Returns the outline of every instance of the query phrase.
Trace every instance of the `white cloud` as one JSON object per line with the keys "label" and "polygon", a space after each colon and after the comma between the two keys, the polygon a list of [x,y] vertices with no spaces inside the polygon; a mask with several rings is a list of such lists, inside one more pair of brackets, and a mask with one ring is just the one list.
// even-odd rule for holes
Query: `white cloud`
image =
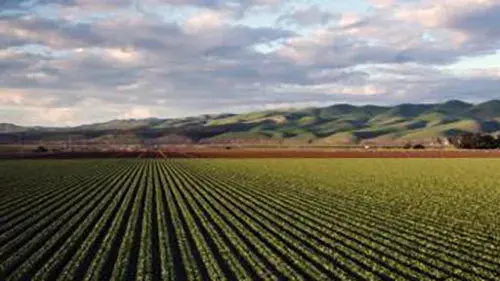
{"label": "white cloud", "polygon": [[108,56],[115,60],[119,62],[127,63],[136,62],[139,58],[139,54],[135,51],[131,49],[121,48],[107,48],[109,49],[104,49],[104,53]]}
{"label": "white cloud", "polygon": [[74,116],[73,117],[73,112],[71,108],[47,108],[41,110],[41,114],[42,120],[39,121],[51,123],[61,124],[72,123]]}
{"label": "white cloud", "polygon": [[372,4],[373,7],[378,8],[386,8],[394,6],[396,3],[397,5],[397,0],[368,0],[368,2]]}
{"label": "white cloud", "polygon": [[23,93],[18,92],[6,91],[0,91],[0,105],[4,105],[2,106],[9,105],[20,105],[23,103],[24,99],[25,98]]}
{"label": "white cloud", "polygon": [[227,16],[224,12],[220,11],[210,10],[204,10],[197,13],[192,16],[193,17],[188,18],[184,24],[185,29],[189,32],[202,32],[207,29],[213,29],[221,27],[226,21]]}
{"label": "white cloud", "polygon": [[153,116],[149,108],[143,107],[134,107],[125,112],[125,113],[123,116],[123,118],[128,119],[139,119],[148,118]]}
{"label": "white cloud", "polygon": [[360,17],[357,13],[343,13],[340,17],[339,24],[341,27],[345,27],[350,26],[359,22],[361,18]]}
{"label": "white cloud", "polygon": [[[496,34],[500,34],[500,28],[498,27],[498,19],[500,15],[500,3],[495,0],[452,0],[434,1],[426,0],[409,5],[403,5],[395,9],[395,18],[400,21],[417,23],[425,28],[432,29],[440,29],[450,33],[452,39],[457,44],[464,44],[479,39],[484,39],[484,35],[495,30]],[[492,22],[495,18],[497,22]]]}
{"label": "white cloud", "polygon": [[141,87],[141,84],[139,83],[131,83],[133,84],[130,84],[120,85],[115,88],[120,91],[130,91],[135,90]]}

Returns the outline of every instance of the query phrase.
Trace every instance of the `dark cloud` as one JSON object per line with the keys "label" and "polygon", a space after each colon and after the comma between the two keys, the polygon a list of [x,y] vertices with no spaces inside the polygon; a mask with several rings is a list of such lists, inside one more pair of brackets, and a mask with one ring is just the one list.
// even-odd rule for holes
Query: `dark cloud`
{"label": "dark cloud", "polygon": [[234,16],[242,17],[248,10],[255,8],[259,8],[275,6],[285,2],[287,2],[283,0],[146,0],[146,6],[148,1],[166,4],[171,5],[186,6],[187,5],[200,7],[204,7],[212,9],[226,10],[234,12]]}
{"label": "dark cloud", "polygon": [[70,7],[96,11],[109,11],[115,9],[132,8],[139,12],[144,13],[146,9],[160,5],[164,5],[185,7],[189,7],[187,6],[230,11],[234,17],[242,17],[249,9],[276,6],[284,1],[282,0],[0,0],[0,17],[9,15],[29,12],[34,8],[42,6],[55,5],[63,7]]}
{"label": "dark cloud", "polygon": [[[61,98],[63,105],[75,104],[85,98],[94,97],[118,103],[127,102],[127,98],[116,89],[121,86],[139,81],[149,92],[144,103],[154,103],[154,98],[193,98],[206,96],[212,92],[225,93],[228,98],[237,91],[245,95],[245,91],[238,91],[241,88],[252,88],[245,85],[254,83],[275,84],[277,79],[286,81],[299,80],[305,73],[297,74],[284,62],[280,65],[276,58],[256,52],[252,46],[290,36],[290,32],[278,29],[266,28],[251,28],[243,26],[223,27],[211,30],[204,30],[202,34],[187,32],[175,24],[167,24],[148,21],[103,22],[94,24],[63,25],[62,29],[56,22],[42,19],[38,22],[34,19],[19,19],[12,24],[21,31],[15,33],[23,38],[24,42],[42,44],[63,52],[67,49],[72,51],[59,57],[38,57],[42,62],[18,64],[16,74],[10,73],[6,74],[4,87],[13,88],[33,88],[66,90],[77,89],[87,89],[85,96],[75,93],[70,93]],[[120,57],[130,51],[138,56],[138,60],[120,61]],[[30,79],[29,74],[34,72],[43,73],[52,79]],[[116,52],[116,57],[106,52]],[[74,50],[83,47],[82,51]]]}
{"label": "dark cloud", "polygon": [[38,44],[53,48],[64,48],[74,46],[83,46],[100,45],[107,40],[98,34],[92,31],[93,26],[89,24],[69,22],[69,21],[47,19],[38,17],[31,16],[31,17],[0,19],[0,45],[5,48],[6,47],[20,46],[28,44]]}
{"label": "dark cloud", "polygon": [[454,16],[447,22],[448,26],[458,30],[464,31],[476,38],[495,40],[496,37],[498,44],[500,33],[500,3],[495,3],[497,4],[474,7],[464,12]]}
{"label": "dark cloud", "polygon": [[55,4],[62,5],[76,5],[75,0],[0,0],[0,15],[2,15],[2,12],[10,12],[26,10],[31,10],[31,9],[41,5]]}

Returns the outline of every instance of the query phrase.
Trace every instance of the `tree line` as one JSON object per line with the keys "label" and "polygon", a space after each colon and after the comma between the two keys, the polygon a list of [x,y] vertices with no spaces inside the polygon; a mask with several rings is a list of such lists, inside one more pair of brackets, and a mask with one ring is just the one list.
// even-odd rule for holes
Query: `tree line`
{"label": "tree line", "polygon": [[480,133],[466,133],[459,135],[448,138],[450,143],[457,148],[464,149],[500,149],[500,135],[496,137],[492,135],[488,134]]}

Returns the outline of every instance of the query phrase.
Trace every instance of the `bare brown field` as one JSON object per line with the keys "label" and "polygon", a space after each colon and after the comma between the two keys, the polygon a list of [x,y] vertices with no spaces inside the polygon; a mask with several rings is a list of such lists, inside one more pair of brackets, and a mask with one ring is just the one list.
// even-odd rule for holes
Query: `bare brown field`
{"label": "bare brown field", "polygon": [[161,150],[137,151],[91,152],[70,152],[48,153],[24,153],[26,154],[14,153],[0,154],[0,159],[67,159],[98,158],[500,158],[500,150],[404,150],[358,149],[330,150],[326,149],[309,149],[305,148],[295,149],[290,148],[284,149],[275,148],[269,149],[262,148],[258,149],[233,148],[229,149],[219,148],[206,148],[180,148]]}
{"label": "bare brown field", "polygon": [[261,149],[259,150],[255,149],[241,150],[233,149],[229,150],[203,149],[193,150],[185,149],[187,150],[169,151],[165,152],[166,156],[175,157],[206,158],[500,158],[500,150],[493,151],[473,150],[405,150],[332,150],[302,149]]}

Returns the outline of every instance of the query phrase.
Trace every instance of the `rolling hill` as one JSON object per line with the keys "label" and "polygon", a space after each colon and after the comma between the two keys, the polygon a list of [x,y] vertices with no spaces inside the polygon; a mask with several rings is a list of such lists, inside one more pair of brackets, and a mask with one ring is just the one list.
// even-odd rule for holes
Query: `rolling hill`
{"label": "rolling hill", "polygon": [[455,100],[437,104],[403,104],[395,106],[357,106],[346,104],[337,104],[326,107],[282,110],[272,110],[238,114],[228,114],[206,115],[185,118],[171,119],[152,118],[148,119],[113,120],[108,122],[63,128],[27,127],[4,123],[0,123],[0,142],[10,144],[25,142],[61,142],[68,139],[93,143],[109,143],[122,144],[143,142],[154,143],[235,143],[262,144],[360,144],[367,143],[382,144],[401,143],[411,141],[428,142],[466,132],[483,132],[496,134],[500,132],[500,100],[493,100],[478,104],[473,104]]}

